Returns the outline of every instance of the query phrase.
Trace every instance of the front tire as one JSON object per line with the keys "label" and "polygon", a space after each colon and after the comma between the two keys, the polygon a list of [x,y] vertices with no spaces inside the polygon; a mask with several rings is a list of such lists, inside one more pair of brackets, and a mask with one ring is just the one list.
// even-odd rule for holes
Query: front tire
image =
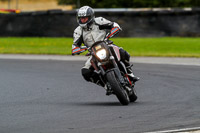
{"label": "front tire", "polygon": [[114,71],[109,71],[111,72],[108,72],[106,76],[108,81],[109,82],[111,87],[114,92],[114,93],[122,105],[128,105],[130,101],[127,93],[126,90],[124,90],[122,86],[118,81],[118,80],[115,75]]}

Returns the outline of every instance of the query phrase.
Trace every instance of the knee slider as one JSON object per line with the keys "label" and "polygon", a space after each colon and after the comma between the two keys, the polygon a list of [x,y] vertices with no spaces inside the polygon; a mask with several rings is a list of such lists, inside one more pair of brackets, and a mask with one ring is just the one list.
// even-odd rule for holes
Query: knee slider
{"label": "knee slider", "polygon": [[92,75],[92,71],[90,69],[82,68],[81,72],[82,70],[82,75],[86,81],[91,81],[90,78]]}

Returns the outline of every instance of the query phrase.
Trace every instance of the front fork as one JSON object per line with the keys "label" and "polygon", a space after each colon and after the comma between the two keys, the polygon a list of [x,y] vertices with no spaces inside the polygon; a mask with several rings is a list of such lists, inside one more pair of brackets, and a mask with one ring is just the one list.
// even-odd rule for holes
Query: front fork
{"label": "front fork", "polygon": [[112,61],[113,67],[113,68],[107,71],[105,71],[102,65],[102,63],[98,62],[98,64],[97,64],[100,70],[101,70],[101,74],[104,76],[107,72],[112,71],[114,71],[115,74],[120,83],[124,86],[126,82],[125,81],[123,77],[120,72],[119,68],[114,58],[114,56],[110,56],[110,60]]}
{"label": "front fork", "polygon": [[[115,74],[117,79],[118,79],[120,83],[126,91],[127,92],[129,96],[133,94],[133,91],[131,87],[127,86],[127,84],[123,76],[122,76],[118,66],[113,56],[110,56],[110,60],[112,61],[113,67],[113,68],[107,71],[104,70],[102,63],[98,62],[98,64],[97,64],[100,70],[101,74],[105,77],[106,73],[108,73],[110,71],[114,71]],[[108,91],[107,89],[108,93],[110,89],[110,94],[107,95],[113,94],[112,93],[112,91],[110,87],[109,88],[109,83],[107,83],[108,87]],[[130,83],[131,81],[129,79],[129,77],[127,77],[129,81]]]}

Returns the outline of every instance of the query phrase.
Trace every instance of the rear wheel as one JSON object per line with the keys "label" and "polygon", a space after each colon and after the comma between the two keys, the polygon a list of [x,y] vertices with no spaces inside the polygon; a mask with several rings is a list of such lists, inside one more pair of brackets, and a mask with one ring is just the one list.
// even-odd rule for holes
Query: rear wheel
{"label": "rear wheel", "polygon": [[122,86],[118,81],[118,80],[115,75],[114,71],[109,71],[111,72],[108,72],[106,76],[107,76],[107,79],[110,84],[111,87],[114,92],[114,94],[115,94],[122,105],[128,105],[130,101],[129,98],[128,94],[127,94],[126,90],[124,90]]}

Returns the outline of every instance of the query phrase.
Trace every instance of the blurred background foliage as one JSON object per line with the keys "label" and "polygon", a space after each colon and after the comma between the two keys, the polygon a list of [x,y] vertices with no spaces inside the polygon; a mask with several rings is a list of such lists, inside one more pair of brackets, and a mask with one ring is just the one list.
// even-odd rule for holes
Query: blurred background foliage
{"label": "blurred background foliage", "polygon": [[67,5],[69,4],[74,5],[74,8],[78,8],[82,6],[86,5],[90,6],[94,8],[144,8],[165,7],[199,7],[200,5],[200,0],[57,0],[59,5]]}

